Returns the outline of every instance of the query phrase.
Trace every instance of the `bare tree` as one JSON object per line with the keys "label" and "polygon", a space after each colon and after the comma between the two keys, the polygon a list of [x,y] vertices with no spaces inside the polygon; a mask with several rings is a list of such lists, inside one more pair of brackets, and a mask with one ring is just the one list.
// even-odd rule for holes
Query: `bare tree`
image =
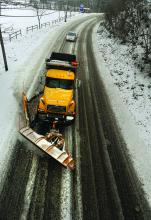
{"label": "bare tree", "polygon": [[36,15],[37,15],[39,30],[41,27],[41,19],[45,12],[44,8],[43,10],[40,4],[37,3],[39,2],[34,2],[34,8],[36,11]]}

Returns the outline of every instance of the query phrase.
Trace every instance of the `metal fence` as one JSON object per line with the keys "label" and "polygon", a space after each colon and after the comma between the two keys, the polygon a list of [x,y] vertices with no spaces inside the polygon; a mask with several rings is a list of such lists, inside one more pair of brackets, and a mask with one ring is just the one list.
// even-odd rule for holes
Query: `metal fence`
{"label": "metal fence", "polygon": [[41,24],[41,28],[45,27],[50,26],[51,23],[50,22],[46,22],[46,23]]}
{"label": "metal fence", "polygon": [[[42,23],[40,27],[41,28],[45,27],[45,28],[49,26],[53,26],[53,25],[57,24],[57,23],[62,21],[65,20],[65,16],[61,16],[63,17],[59,17],[58,19],[53,20],[50,22]],[[22,34],[21,30],[17,30],[19,31],[16,31],[12,33],[9,34],[9,39],[10,41],[14,38],[18,39],[17,38],[19,35],[22,36]],[[34,25],[32,26],[26,27],[26,33],[30,32],[30,31],[34,32],[32,31],[37,30],[39,29],[39,26],[38,25]],[[70,15],[67,16],[67,18],[74,16],[73,14],[72,16],[70,12]]]}
{"label": "metal fence", "polygon": [[19,31],[16,31],[12,33],[9,34],[9,38],[10,42],[13,38],[16,38],[16,40],[19,35],[22,36],[22,34],[21,30],[17,30]]}
{"label": "metal fence", "polygon": [[35,26],[30,26],[26,28],[26,33],[29,33],[27,32],[32,31],[32,33],[34,29],[35,31],[37,29],[38,31],[38,25],[33,25]]}

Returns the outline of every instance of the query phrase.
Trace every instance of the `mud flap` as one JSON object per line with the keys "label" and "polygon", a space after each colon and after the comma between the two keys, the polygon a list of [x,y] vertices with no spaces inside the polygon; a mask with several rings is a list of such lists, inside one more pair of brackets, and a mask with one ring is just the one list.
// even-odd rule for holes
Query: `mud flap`
{"label": "mud flap", "polygon": [[[66,167],[70,168],[72,171],[75,167],[75,166],[73,158],[65,151],[60,149],[61,148],[63,148],[64,144],[64,142],[60,135],[61,134],[50,133],[46,136],[40,135],[38,134],[33,130],[29,127],[28,126],[21,129],[20,132],[24,137],[34,144],[40,149],[52,157],[60,163]],[[49,138],[49,142],[48,140]]]}

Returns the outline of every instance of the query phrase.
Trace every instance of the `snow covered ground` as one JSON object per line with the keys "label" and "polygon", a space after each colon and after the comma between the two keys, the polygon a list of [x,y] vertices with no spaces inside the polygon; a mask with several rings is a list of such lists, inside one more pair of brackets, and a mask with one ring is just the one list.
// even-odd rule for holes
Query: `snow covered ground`
{"label": "snow covered ground", "polygon": [[[97,48],[95,44],[94,46],[96,54],[100,54],[99,62],[101,63],[101,76],[105,83],[106,88],[112,104],[114,112],[118,121],[119,126],[122,132],[124,137],[135,168],[147,194],[148,199],[151,206],[151,176],[150,172],[151,162],[151,98],[151,78],[149,75],[149,69],[144,72],[141,72],[134,63],[131,53],[131,48],[127,45],[121,45],[119,41],[116,39],[111,38],[109,33],[101,25],[97,31],[97,35],[96,39],[97,43]],[[140,48],[136,48],[134,53],[138,53],[138,57],[141,57],[142,50]]]}
{"label": "snow covered ground", "polygon": [[[3,36],[5,40],[8,40],[8,34],[16,31],[21,30],[23,36],[26,35],[26,28],[30,26],[38,25],[38,17],[36,16],[37,12],[36,9],[32,8],[33,7],[23,8],[19,8],[16,6],[10,5],[6,7],[3,6],[1,12],[0,23],[3,33],[4,31]],[[50,21],[52,26],[52,21],[54,21],[60,18],[65,16],[65,12],[63,11],[45,10],[47,9],[40,10],[39,8],[38,13],[40,15],[42,15],[40,21],[41,24],[43,24]],[[77,13],[73,12],[68,12],[68,16],[71,16]],[[13,9],[11,8],[12,6],[13,8]]]}

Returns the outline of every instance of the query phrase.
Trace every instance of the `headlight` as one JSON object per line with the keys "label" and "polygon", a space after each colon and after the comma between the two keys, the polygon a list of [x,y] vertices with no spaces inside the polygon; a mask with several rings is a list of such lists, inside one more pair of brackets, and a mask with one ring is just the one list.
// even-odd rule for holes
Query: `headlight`
{"label": "headlight", "polygon": [[66,120],[70,121],[74,119],[74,117],[72,116],[68,116],[67,115]]}
{"label": "headlight", "polygon": [[44,110],[42,109],[38,109],[39,112],[44,112]]}

